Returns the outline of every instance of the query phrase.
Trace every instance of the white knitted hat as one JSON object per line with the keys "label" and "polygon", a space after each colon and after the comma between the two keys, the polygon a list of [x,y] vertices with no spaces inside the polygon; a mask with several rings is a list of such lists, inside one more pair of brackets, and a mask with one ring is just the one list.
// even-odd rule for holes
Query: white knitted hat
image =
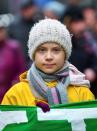
{"label": "white knitted hat", "polygon": [[28,46],[28,52],[31,59],[33,59],[33,56],[37,47],[46,42],[55,42],[59,44],[64,48],[66,56],[66,59],[68,59],[71,54],[72,47],[71,38],[70,34],[65,25],[64,25],[60,22],[56,20],[52,19],[43,19],[45,20],[40,20],[39,23],[35,24],[33,28],[32,26],[32,28],[29,35]]}

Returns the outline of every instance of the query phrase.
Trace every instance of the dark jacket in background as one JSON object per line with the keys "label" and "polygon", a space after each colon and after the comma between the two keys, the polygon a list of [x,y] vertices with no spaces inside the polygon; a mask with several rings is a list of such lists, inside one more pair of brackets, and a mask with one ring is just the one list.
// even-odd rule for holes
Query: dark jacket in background
{"label": "dark jacket in background", "polygon": [[20,41],[21,45],[22,43],[22,46],[26,60],[26,65],[27,63],[29,68],[29,64],[30,60],[28,56],[28,51],[27,44],[28,40],[29,32],[31,28],[34,24],[34,21],[32,20],[26,21],[28,20],[26,20],[21,17],[16,17],[15,20],[9,27],[8,34],[9,32],[9,37],[17,40]]}
{"label": "dark jacket in background", "polygon": [[9,88],[14,84],[18,82],[18,77],[25,69],[25,62],[24,58],[20,45],[17,41],[13,40],[5,40],[7,41],[2,41],[2,44],[0,41],[0,102],[1,102],[4,95]]}
{"label": "dark jacket in background", "polygon": [[[75,38],[73,35],[72,39],[73,47],[71,56],[69,60],[69,61],[73,64],[82,72],[84,72],[85,69],[90,68],[94,70],[97,75],[97,58],[91,47],[88,42],[83,36],[79,38]],[[97,98],[97,77],[96,75],[96,80],[93,82],[91,82],[91,90]]]}

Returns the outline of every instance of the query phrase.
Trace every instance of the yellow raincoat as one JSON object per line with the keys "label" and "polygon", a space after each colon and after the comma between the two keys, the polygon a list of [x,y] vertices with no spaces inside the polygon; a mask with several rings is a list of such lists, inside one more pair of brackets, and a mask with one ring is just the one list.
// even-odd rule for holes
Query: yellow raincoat
{"label": "yellow raincoat", "polygon": [[[31,90],[31,89],[28,82],[26,78],[27,72],[26,72],[21,75],[20,76],[20,82],[13,86],[5,95],[1,104],[4,105],[15,105],[30,106],[35,106],[37,101],[39,101],[48,102],[44,99],[42,99],[36,98],[33,92],[33,90]],[[87,101],[94,100],[95,99],[93,94],[91,92],[87,86],[78,86],[70,85],[67,89],[68,100],[71,104],[71,102],[76,102]],[[49,86],[49,88],[50,88],[57,84],[57,82],[55,81],[51,82],[45,84]]]}

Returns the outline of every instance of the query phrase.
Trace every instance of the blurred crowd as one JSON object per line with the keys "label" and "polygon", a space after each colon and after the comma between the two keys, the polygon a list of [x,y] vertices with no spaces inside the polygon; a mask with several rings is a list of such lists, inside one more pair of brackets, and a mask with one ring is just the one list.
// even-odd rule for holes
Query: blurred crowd
{"label": "blurred crowd", "polygon": [[16,14],[12,14],[12,16],[8,17],[10,19],[5,19],[5,15],[0,15],[0,101],[1,103],[3,97],[6,92],[11,86],[19,81],[19,75],[26,70],[31,66],[31,62],[27,54],[27,45],[30,28],[31,29],[35,23],[42,19],[48,18],[57,19],[66,25],[69,30],[71,34],[73,47],[72,52],[72,54],[69,60],[69,61],[77,67],[81,72],[85,73],[86,77],[86,79],[90,80],[91,88],[90,87],[91,90],[94,94],[97,99],[97,10],[95,6],[91,4],[80,5],[78,0],[69,0],[63,4],[62,2],[54,0],[24,0],[20,0],[18,12]]}

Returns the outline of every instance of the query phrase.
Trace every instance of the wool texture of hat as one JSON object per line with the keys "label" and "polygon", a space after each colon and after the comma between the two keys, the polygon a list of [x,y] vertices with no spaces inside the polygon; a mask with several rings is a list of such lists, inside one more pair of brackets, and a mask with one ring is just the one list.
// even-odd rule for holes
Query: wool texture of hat
{"label": "wool texture of hat", "polygon": [[44,43],[49,42],[47,43],[51,42],[54,42],[62,46],[65,52],[66,57],[66,61],[68,59],[71,54],[72,47],[71,38],[70,34],[65,25],[64,25],[60,22],[58,20],[50,19],[43,19],[45,20],[41,20],[33,26],[29,34],[28,45],[28,51],[30,58],[31,59],[33,60],[34,58],[33,57],[36,50],[38,46],[42,45]]}

